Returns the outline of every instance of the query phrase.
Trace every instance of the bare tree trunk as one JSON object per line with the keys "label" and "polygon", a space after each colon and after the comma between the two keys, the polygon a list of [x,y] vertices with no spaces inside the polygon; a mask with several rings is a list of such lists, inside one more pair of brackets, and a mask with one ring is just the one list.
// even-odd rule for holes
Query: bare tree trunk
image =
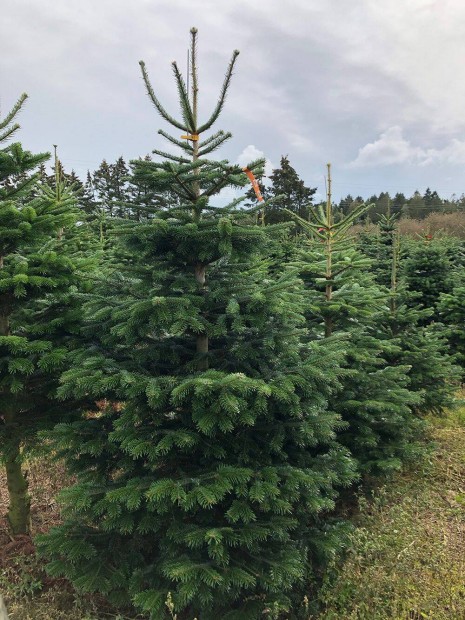
{"label": "bare tree trunk", "polygon": [[13,413],[5,412],[6,431],[9,436],[9,443],[5,457],[5,465],[8,491],[9,495],[9,504],[7,516],[9,524],[14,535],[29,533],[30,515],[30,498],[28,492],[28,482],[22,470],[20,458],[21,454],[21,445]]}
{"label": "bare tree trunk", "polygon": [[[22,471],[20,459],[21,453],[21,447],[20,436],[14,414],[11,409],[1,410],[5,424],[5,433],[8,441],[4,454],[7,483],[9,495],[9,504],[7,516],[13,535],[29,533],[30,511],[30,499],[28,493],[28,483]],[[0,335],[5,336],[9,336],[9,318],[5,309],[0,315]]]}

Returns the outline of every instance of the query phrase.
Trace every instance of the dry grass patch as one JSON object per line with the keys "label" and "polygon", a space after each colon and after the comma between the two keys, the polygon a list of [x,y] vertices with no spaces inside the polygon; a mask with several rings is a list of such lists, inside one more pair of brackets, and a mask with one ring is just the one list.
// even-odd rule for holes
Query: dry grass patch
{"label": "dry grass patch", "polygon": [[[10,620],[99,620],[108,619],[123,620],[126,616],[112,610],[98,597],[82,596],[77,593],[66,580],[49,578],[44,571],[44,562],[37,558],[32,538],[28,536],[18,536],[13,539],[9,533],[8,526],[5,516],[8,504],[8,496],[4,471],[0,467],[0,593],[4,594]],[[59,491],[72,482],[61,463],[41,458],[29,461],[26,467],[31,499],[31,528],[32,536],[45,532],[60,522],[60,512],[55,498]]]}
{"label": "dry grass patch", "polygon": [[357,527],[353,532],[345,563],[342,567],[332,566],[319,597],[324,611],[317,616],[319,620],[465,620],[465,431],[464,424],[465,412],[461,411],[446,420],[435,420],[431,433],[435,446],[429,461],[422,462],[415,470],[401,476],[393,483],[377,492],[373,502],[362,501]]}

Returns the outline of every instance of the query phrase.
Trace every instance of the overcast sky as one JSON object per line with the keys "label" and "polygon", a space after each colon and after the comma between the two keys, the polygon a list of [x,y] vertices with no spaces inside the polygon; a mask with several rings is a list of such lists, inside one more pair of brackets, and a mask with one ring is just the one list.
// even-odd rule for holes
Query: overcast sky
{"label": "overcast sky", "polygon": [[324,193],[325,163],[332,162],[335,199],[348,194],[367,196],[382,191],[411,193],[429,186],[444,197],[465,192],[465,4],[462,0],[234,0],[3,0],[1,8],[0,94],[1,116],[5,115],[23,90],[31,96],[22,115],[20,138],[25,148],[37,152],[51,149],[56,143],[67,170],[73,168],[81,175],[96,168],[105,157],[110,163],[122,154],[128,160],[165,146],[157,129],[168,129],[148,100],[140,76],[139,59],[145,60],[153,85],[166,108],[177,111],[176,91],[171,74],[171,61],[176,59],[185,70],[190,26],[199,28],[200,113],[206,118],[214,105],[233,48],[241,50],[226,107],[216,129],[232,130],[233,138],[218,155],[241,163],[262,153],[274,168],[285,154],[307,184]]}

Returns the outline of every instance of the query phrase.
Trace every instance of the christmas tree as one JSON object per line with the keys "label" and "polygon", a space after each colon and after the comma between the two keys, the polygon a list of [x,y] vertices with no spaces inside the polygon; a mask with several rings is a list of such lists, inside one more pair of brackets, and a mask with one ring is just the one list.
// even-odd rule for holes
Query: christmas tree
{"label": "christmas tree", "polygon": [[[420,400],[414,406],[415,413],[441,413],[446,408],[452,405],[459,375],[453,359],[448,350],[446,334],[441,324],[429,322],[435,309],[421,306],[418,299],[418,293],[407,289],[402,267],[407,252],[401,248],[401,239],[394,221],[390,222],[386,217],[379,240],[377,276],[385,281],[390,271],[390,298],[389,309],[379,317],[377,324],[379,328],[379,335],[393,345],[391,352],[386,356],[390,364],[397,365],[409,365],[409,390],[420,396]],[[410,257],[410,270],[413,261]]]}
{"label": "christmas tree", "polygon": [[461,382],[463,385],[465,373],[465,289],[463,285],[458,285],[453,288],[451,292],[442,294],[438,306],[439,317],[445,325],[444,334],[447,338],[450,349],[457,363],[461,369]]}
{"label": "christmas tree", "polygon": [[[180,140],[161,130],[160,134],[181,149],[181,156],[155,151],[166,159],[160,163],[143,160],[133,162],[136,180],[153,193],[173,192],[177,200],[144,221],[124,221],[116,229],[121,263],[86,301],[86,333],[93,343],[75,354],[76,366],[63,375],[62,397],[93,396],[100,404],[79,423],[59,426],[54,434],[57,451],[67,459],[79,482],[64,493],[65,522],[42,540],[42,550],[51,557],[50,572],[70,578],[78,588],[101,591],[114,601],[131,602],[157,620],[170,617],[165,604],[168,593],[178,619],[259,619],[289,608],[289,592],[310,573],[309,549],[327,542],[310,528],[317,515],[334,506],[335,488],[353,480],[353,462],[334,439],[340,418],[327,408],[327,401],[339,380],[340,346],[305,338],[302,288],[292,272],[273,279],[263,255],[268,243],[265,228],[249,224],[251,217],[235,204],[215,206],[209,201],[225,187],[243,187],[248,181],[242,169],[225,161],[205,158],[231,136],[222,130],[203,138],[222,112],[238,52],[233,53],[215,109],[205,124],[198,121],[197,30],[191,29],[191,93],[174,62],[173,67],[183,120],[172,117],[156,97],[143,62],[142,71],[149,97],[162,118],[184,134]],[[248,168],[259,174],[263,162],[252,162]]]}
{"label": "christmas tree", "polygon": [[327,339],[343,336],[348,339],[344,366],[347,371],[339,389],[329,401],[332,407],[347,424],[338,436],[357,460],[360,472],[364,474],[386,472],[399,468],[403,460],[411,451],[410,443],[418,426],[410,408],[419,398],[408,390],[408,365],[389,365],[388,356],[395,344],[382,338],[376,333],[382,310],[387,308],[388,292],[377,285],[369,271],[370,260],[358,251],[348,233],[353,221],[369,210],[369,205],[361,204],[349,214],[335,221],[331,199],[331,177],[328,163],[328,192],[326,205],[310,209],[310,221],[298,220],[303,230],[307,232],[307,240],[302,246],[299,260],[295,263],[307,285],[307,319],[312,331]]}
{"label": "christmas tree", "polygon": [[406,286],[414,295],[413,304],[423,309],[431,309],[429,316],[423,320],[423,325],[439,319],[436,307],[442,293],[448,293],[452,287],[452,266],[447,245],[443,244],[440,240],[433,239],[430,235],[426,235],[423,241],[417,241],[411,242],[408,253],[408,257],[403,264],[403,275]]}
{"label": "christmas tree", "polygon": [[[5,465],[9,495],[8,521],[14,534],[28,533],[30,503],[27,481],[21,467],[21,462],[29,447],[35,443],[37,430],[58,420],[63,407],[53,400],[53,393],[66,358],[64,325],[68,319],[67,310],[63,305],[63,297],[75,281],[74,264],[64,251],[64,231],[73,221],[73,196],[60,185],[54,190],[38,185],[39,174],[33,174],[40,164],[48,159],[48,154],[33,155],[23,149],[18,142],[0,149],[0,446],[0,455]],[[20,127],[13,122],[26,98],[24,94],[0,125],[0,142],[12,137]]]}
{"label": "christmas tree", "polygon": [[[364,232],[360,235],[360,239],[358,245],[359,250],[371,259],[371,265],[370,270],[373,274],[377,283],[389,288],[391,286],[392,272],[393,246],[397,237],[397,214],[390,215],[381,215],[378,222],[379,234]],[[398,255],[400,252],[400,247],[396,246]],[[398,261],[399,256],[396,257],[396,265]]]}

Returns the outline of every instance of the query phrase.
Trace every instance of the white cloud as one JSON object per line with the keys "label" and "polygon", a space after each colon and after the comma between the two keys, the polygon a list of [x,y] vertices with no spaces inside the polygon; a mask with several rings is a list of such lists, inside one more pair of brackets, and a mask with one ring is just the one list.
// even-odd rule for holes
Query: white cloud
{"label": "white cloud", "polygon": [[[221,156],[235,162],[237,153],[247,145],[239,157],[244,164],[265,152],[276,163],[282,154],[288,154],[293,166],[303,171],[306,184],[323,186],[319,172],[327,161],[333,162],[341,193],[384,190],[387,182],[415,188],[427,183],[446,194],[463,192],[464,180],[459,164],[465,163],[465,62],[465,3],[461,0],[409,0],[333,2],[294,0],[290,3],[273,0],[222,2],[207,0],[134,0],[129,12],[125,0],[82,0],[75,4],[48,0],[4,0],[2,7],[2,53],[0,57],[0,102],[3,114],[24,89],[32,98],[21,116],[21,138],[30,151],[45,151],[58,142],[62,158],[78,169],[95,168],[104,157],[110,162],[122,153],[127,159],[148,153],[154,148],[170,148],[156,132],[159,127],[168,128],[155,112],[145,94],[137,61],[144,58],[156,93],[168,111],[177,114],[176,89],[172,79],[170,61],[175,58],[185,73],[190,26],[199,27],[200,115],[202,121],[212,113],[231,51],[237,47],[241,52],[220,127],[231,131],[235,139],[225,146]],[[360,135],[373,136],[364,147]],[[342,161],[356,160],[342,169]],[[268,161],[267,174],[274,168]],[[389,128],[379,136],[379,128]]]}
{"label": "white cloud", "polygon": [[443,164],[449,164],[458,165],[465,164],[465,141],[461,141],[457,139],[454,139],[442,149],[429,149],[424,164],[434,163],[437,162]]}
{"label": "white cloud", "polygon": [[354,168],[376,167],[403,164],[425,166],[431,164],[465,164],[465,141],[454,139],[442,148],[431,148],[425,149],[412,143],[404,137],[401,127],[393,126],[382,133],[378,139],[360,148],[356,159],[349,163],[347,167]]}
{"label": "white cloud", "polygon": [[251,162],[260,158],[265,158],[265,176],[269,176],[271,174],[274,167],[271,161],[265,157],[265,153],[252,144],[247,145],[236,159],[236,163],[242,166],[245,166]]}
{"label": "white cloud", "polygon": [[415,147],[407,140],[403,136],[402,129],[398,126],[394,126],[383,132],[377,140],[360,148],[356,159],[350,163],[350,167],[369,167],[418,162],[424,157],[424,152],[421,148]]}

